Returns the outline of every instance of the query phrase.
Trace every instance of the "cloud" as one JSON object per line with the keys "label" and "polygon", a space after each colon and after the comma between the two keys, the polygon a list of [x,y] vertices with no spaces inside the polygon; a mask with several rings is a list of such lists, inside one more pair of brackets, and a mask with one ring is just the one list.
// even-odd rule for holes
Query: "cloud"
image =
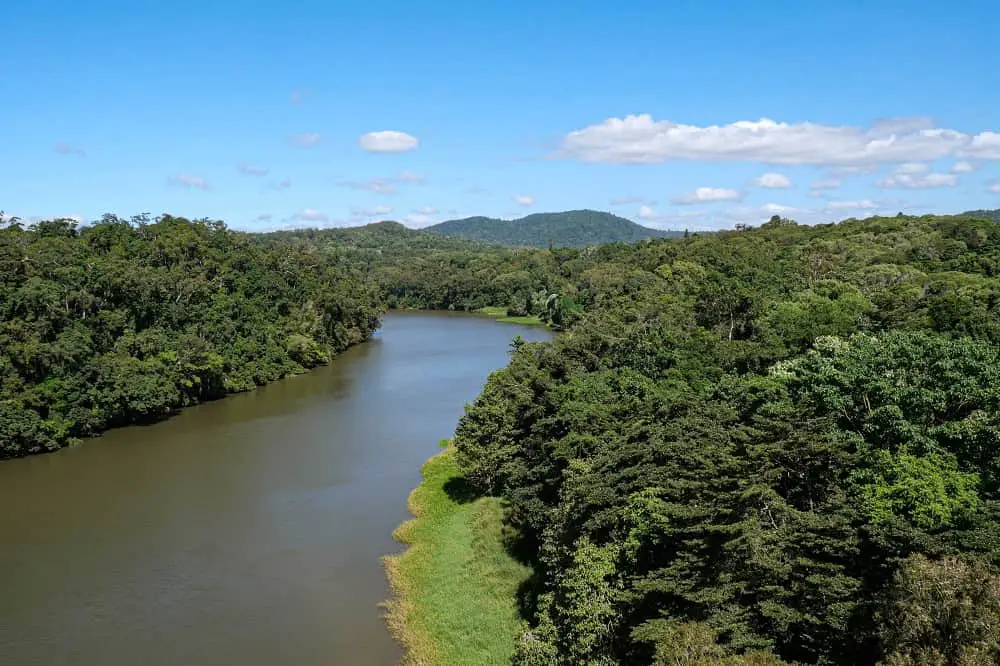
{"label": "cloud", "polygon": [[647,220],[656,219],[657,215],[656,211],[651,207],[647,205],[641,205],[638,211],[637,216],[641,219]]}
{"label": "cloud", "polygon": [[535,200],[533,196],[527,195],[516,195],[512,197],[513,201],[522,206],[528,207],[534,204]]}
{"label": "cloud", "polygon": [[238,164],[238,170],[240,174],[250,176],[265,176],[269,173],[269,169],[261,167],[252,166],[245,163]]}
{"label": "cloud", "polygon": [[208,189],[208,185],[207,181],[200,177],[188,174],[179,174],[168,177],[169,184],[179,187],[204,190]]}
{"label": "cloud", "polygon": [[417,214],[412,214],[406,217],[405,221],[408,226],[415,228],[425,227],[435,223],[436,221],[431,215],[422,213],[415,213]]}
{"label": "cloud", "polygon": [[671,202],[680,205],[687,205],[712,202],[741,200],[744,195],[737,190],[726,188],[698,187],[695,191],[681,195],[672,199]]}
{"label": "cloud", "polygon": [[822,196],[824,191],[839,189],[842,185],[842,181],[837,178],[829,178],[813,182],[810,186],[809,195],[813,197]]}
{"label": "cloud", "polygon": [[974,171],[976,167],[968,161],[958,161],[950,167],[950,172],[954,174],[959,174],[968,173]]}
{"label": "cloud", "polygon": [[321,134],[313,132],[314,133],[301,133],[287,137],[287,142],[292,145],[300,147],[307,147],[316,145],[322,138]]}
{"label": "cloud", "polygon": [[991,193],[1000,194],[1000,182],[994,182],[988,186],[988,191]]}
{"label": "cloud", "polygon": [[425,206],[420,208],[415,211],[418,214],[427,216],[432,215],[436,215],[439,211],[435,208],[431,206]]}
{"label": "cloud", "polygon": [[54,147],[55,152],[63,155],[80,157],[82,158],[86,157],[86,152],[79,148],[71,145],[65,142],[57,142]]}
{"label": "cloud", "polygon": [[766,203],[761,206],[760,209],[763,214],[770,215],[785,215],[795,213],[800,211],[800,208],[774,203]]}
{"label": "cloud", "polygon": [[389,130],[370,132],[359,137],[359,144],[362,149],[371,152],[404,152],[416,149],[418,145],[418,139],[404,132]]}
{"label": "cloud", "polygon": [[393,207],[388,205],[381,204],[370,208],[351,208],[351,218],[353,222],[364,221],[369,218],[386,215],[393,211]]}
{"label": "cloud", "polygon": [[273,218],[273,214],[259,214],[254,219],[255,222],[270,222]]}
{"label": "cloud", "polygon": [[894,170],[895,175],[913,175],[922,174],[928,172],[930,168],[927,164],[916,162],[910,162],[906,163],[899,164]]}
{"label": "cloud", "polygon": [[906,189],[925,189],[947,187],[952,187],[958,185],[958,176],[954,174],[936,173],[926,173],[926,174],[902,172],[898,171],[879,182],[879,187],[887,189],[901,188]]}
{"label": "cloud", "polygon": [[423,175],[408,171],[401,171],[394,179],[400,182],[419,184],[424,184],[427,178]]}
{"label": "cloud", "polygon": [[374,178],[366,181],[340,181],[339,185],[350,188],[370,191],[381,194],[394,194],[397,190],[397,184],[415,184],[422,185],[426,183],[426,176],[408,171],[403,171],[395,176]]}
{"label": "cloud", "polygon": [[1000,159],[1000,133],[992,131],[986,131],[974,136],[971,141],[969,146],[960,152],[958,156],[969,157],[975,159],[995,160]]}
{"label": "cloud", "polygon": [[765,118],[708,126],[687,125],[667,120],[657,121],[647,114],[610,119],[569,133],[563,138],[560,150],[553,156],[592,162],[648,164],[671,160],[742,161],[792,165],[800,164],[854,166],[896,162],[931,161],[942,157],[955,156],[985,159],[1000,159],[1000,133],[986,132],[974,135],[931,126],[930,118],[897,118],[878,121],[870,127],[836,126],[808,122],[788,123]]}
{"label": "cloud", "polygon": [[879,208],[879,204],[869,199],[861,200],[847,200],[831,201],[827,203],[826,208],[831,211],[854,210],[871,210]]}
{"label": "cloud", "polygon": [[396,193],[396,186],[392,180],[383,178],[375,178],[367,181],[342,181],[339,183],[342,187],[346,187],[354,189],[365,190],[381,194],[392,194]]}
{"label": "cloud", "polygon": [[271,181],[268,185],[269,188],[278,191],[282,191],[290,188],[291,184],[291,180],[287,178],[279,181]]}
{"label": "cloud", "polygon": [[292,215],[292,220],[314,222],[328,222],[329,218],[325,213],[311,208],[305,208],[298,211]]}
{"label": "cloud", "polygon": [[644,196],[638,195],[627,195],[615,198],[610,201],[610,206],[618,206],[634,204],[642,204],[644,203],[649,204],[654,203]]}
{"label": "cloud", "polygon": [[473,186],[465,189],[465,194],[472,195],[484,195],[489,194],[492,192],[487,188],[479,186]]}
{"label": "cloud", "polygon": [[772,189],[786,189],[793,186],[789,178],[779,173],[769,172],[761,175],[754,182],[758,187]]}

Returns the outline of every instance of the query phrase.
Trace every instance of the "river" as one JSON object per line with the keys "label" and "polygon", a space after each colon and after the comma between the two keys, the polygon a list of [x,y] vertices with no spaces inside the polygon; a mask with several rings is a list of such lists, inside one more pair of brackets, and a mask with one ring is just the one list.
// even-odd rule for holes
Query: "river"
{"label": "river", "polygon": [[348,350],[331,365],[246,393],[187,409],[173,417],[151,425],[114,430],[74,448],[47,455],[0,462],[0,664],[7,666],[163,666],[387,665],[399,662],[400,650],[384,628],[379,605],[389,594],[379,557],[399,550],[390,532],[408,516],[405,498],[420,481],[419,466],[438,450],[437,441],[450,436],[465,404],[476,397],[490,371],[506,364],[511,338],[546,339],[548,332],[467,315],[392,312],[372,341]]}

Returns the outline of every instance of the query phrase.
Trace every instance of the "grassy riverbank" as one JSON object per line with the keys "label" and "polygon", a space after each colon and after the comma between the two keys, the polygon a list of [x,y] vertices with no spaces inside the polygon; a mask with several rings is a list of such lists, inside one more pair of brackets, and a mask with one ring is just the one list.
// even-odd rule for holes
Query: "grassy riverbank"
{"label": "grassy riverbank", "polygon": [[405,552],[384,558],[394,597],[387,605],[387,621],[390,629],[405,646],[407,664],[444,666],[508,664],[521,626],[516,605],[516,591],[531,571],[510,557],[504,547],[502,529],[502,507],[496,498],[469,499],[464,493],[461,475],[451,449],[447,449],[423,465],[423,482],[411,493],[408,504],[415,518],[401,525],[392,536],[409,547]]}
{"label": "grassy riverbank", "polygon": [[506,308],[500,307],[488,306],[475,311],[476,313],[491,317],[502,323],[509,323],[527,325],[544,326],[545,324],[539,317],[534,315],[524,316],[508,316]]}

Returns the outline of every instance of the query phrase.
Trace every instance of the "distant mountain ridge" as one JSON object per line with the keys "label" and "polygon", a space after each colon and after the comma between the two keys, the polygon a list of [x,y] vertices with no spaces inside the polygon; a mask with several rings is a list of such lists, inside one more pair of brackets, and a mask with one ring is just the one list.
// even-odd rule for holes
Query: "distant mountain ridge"
{"label": "distant mountain ridge", "polygon": [[426,228],[430,232],[482,242],[516,246],[548,247],[550,243],[554,246],[571,247],[581,247],[586,245],[619,242],[631,243],[646,239],[683,236],[683,231],[666,231],[646,227],[614,214],[591,210],[574,210],[570,211],[532,214],[518,219],[504,220],[480,216],[446,221]]}
{"label": "distant mountain ridge", "polygon": [[980,209],[978,210],[967,211],[961,214],[964,217],[971,217],[991,220],[996,222],[1000,222],[1000,209]]}

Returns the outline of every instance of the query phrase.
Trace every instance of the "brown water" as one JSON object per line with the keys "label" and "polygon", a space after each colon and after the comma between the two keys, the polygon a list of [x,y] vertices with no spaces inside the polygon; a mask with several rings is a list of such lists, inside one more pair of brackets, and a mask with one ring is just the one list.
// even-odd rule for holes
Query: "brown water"
{"label": "brown water", "polygon": [[451,435],[465,403],[474,399],[490,371],[506,364],[512,336],[542,340],[547,332],[470,316],[391,313],[374,340],[348,351],[328,367],[222,400],[194,407],[158,424],[115,430],[72,450],[0,463],[0,666],[97,666],[243,666],[396,664],[401,652],[383,626],[379,604],[389,595],[379,556],[398,550],[390,532],[406,518],[405,497],[418,482],[420,465],[438,450],[437,441]]}

